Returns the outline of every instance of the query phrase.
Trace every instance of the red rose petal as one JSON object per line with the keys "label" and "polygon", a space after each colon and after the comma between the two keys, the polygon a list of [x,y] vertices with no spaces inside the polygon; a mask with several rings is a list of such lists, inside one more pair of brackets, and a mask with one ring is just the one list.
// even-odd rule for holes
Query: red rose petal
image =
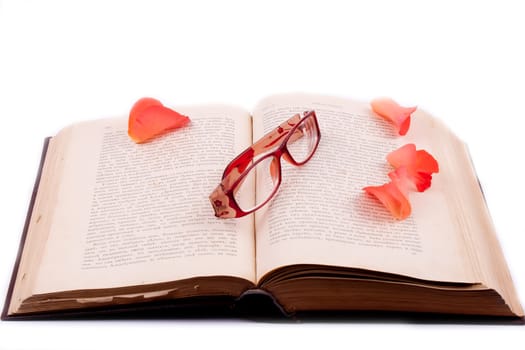
{"label": "red rose petal", "polygon": [[411,115],[418,107],[403,107],[401,106],[391,99],[387,98],[378,98],[371,101],[371,107],[374,112],[380,116],[393,124],[400,135],[405,135],[409,129],[410,123],[410,119]]}
{"label": "red rose petal", "polygon": [[375,197],[388,209],[391,214],[395,219],[402,220],[408,217],[411,213],[411,206],[406,195],[399,188],[395,182],[390,182],[380,186],[369,186],[362,189],[366,192]]}
{"label": "red rose petal", "polygon": [[142,143],[168,131],[185,126],[189,123],[190,119],[186,116],[179,113],[162,105],[161,101],[151,98],[142,98],[135,103],[130,112],[128,124],[128,135],[137,143]]}

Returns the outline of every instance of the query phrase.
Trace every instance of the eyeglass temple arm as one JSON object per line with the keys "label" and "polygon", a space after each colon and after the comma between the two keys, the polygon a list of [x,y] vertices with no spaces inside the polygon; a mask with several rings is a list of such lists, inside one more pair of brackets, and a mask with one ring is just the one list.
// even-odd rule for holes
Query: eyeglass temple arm
{"label": "eyeglass temple arm", "polygon": [[[237,168],[237,175],[241,174],[248,166],[254,157],[270,150],[280,142],[301,119],[301,114],[296,114],[273,130],[265,135],[259,140],[229,163],[223,174],[223,180],[231,173],[232,173],[233,169]],[[292,141],[297,140],[302,134],[300,131],[298,136],[294,135]]]}

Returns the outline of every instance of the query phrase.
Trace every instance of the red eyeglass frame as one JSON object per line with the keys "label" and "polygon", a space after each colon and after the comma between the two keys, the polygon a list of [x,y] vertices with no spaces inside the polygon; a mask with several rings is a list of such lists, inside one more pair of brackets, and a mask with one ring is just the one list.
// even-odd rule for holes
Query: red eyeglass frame
{"label": "red eyeglass frame", "polygon": [[[267,203],[275,194],[280,186],[281,180],[281,165],[280,161],[281,157],[290,163],[296,166],[301,166],[310,160],[317,150],[321,135],[320,130],[315,111],[311,110],[304,112],[302,118],[300,114],[296,114],[273,130],[265,135],[258,141],[241,153],[228,164],[224,170],[221,183],[216,187],[209,197],[210,201],[215,212],[215,216],[221,218],[238,218],[249,214],[259,209]],[[266,200],[247,211],[241,209],[237,203],[234,195],[240,183],[245,180],[245,176],[259,163],[269,157],[273,157],[270,170],[272,178],[276,184],[272,192]],[[315,144],[312,151],[304,161],[297,162],[290,153],[287,146],[289,141],[293,142],[297,139],[303,136],[303,132],[297,128],[304,122],[311,117],[315,126]],[[274,151],[268,152],[268,150],[274,148],[279,140],[281,142]],[[261,154],[265,154],[260,158],[250,164],[255,157]]]}

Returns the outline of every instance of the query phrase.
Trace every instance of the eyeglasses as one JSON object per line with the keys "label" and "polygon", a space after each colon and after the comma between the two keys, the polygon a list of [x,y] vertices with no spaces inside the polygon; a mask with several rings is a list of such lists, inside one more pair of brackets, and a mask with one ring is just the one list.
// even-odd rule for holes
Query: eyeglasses
{"label": "eyeglasses", "polygon": [[[307,111],[302,114],[295,115],[259,140],[240,154],[228,164],[223,173],[222,180],[209,197],[215,212],[215,216],[222,218],[238,218],[254,212],[266,204],[276,194],[281,182],[281,156],[290,163],[298,167],[309,161],[317,149],[321,137],[315,111]],[[253,192],[257,176],[257,188],[254,199]]]}

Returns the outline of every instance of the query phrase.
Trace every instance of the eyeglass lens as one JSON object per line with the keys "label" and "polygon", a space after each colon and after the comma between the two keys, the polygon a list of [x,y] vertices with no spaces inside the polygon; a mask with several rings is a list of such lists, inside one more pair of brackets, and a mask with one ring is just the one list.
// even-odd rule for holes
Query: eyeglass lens
{"label": "eyeglass lens", "polygon": [[[250,164],[248,169],[249,169],[241,183],[237,187],[234,192],[235,200],[240,209],[246,212],[249,212],[262,205],[267,199],[271,197],[279,185],[279,167],[280,169],[279,160],[274,156],[270,154],[257,159]],[[253,192],[256,176],[258,177],[259,185],[257,189],[255,199],[253,196]]]}
{"label": "eyeglass lens", "polygon": [[305,162],[313,155],[318,138],[317,126],[314,117],[307,117],[301,121],[294,133],[288,141],[286,145],[289,153],[295,162],[300,164]]}

